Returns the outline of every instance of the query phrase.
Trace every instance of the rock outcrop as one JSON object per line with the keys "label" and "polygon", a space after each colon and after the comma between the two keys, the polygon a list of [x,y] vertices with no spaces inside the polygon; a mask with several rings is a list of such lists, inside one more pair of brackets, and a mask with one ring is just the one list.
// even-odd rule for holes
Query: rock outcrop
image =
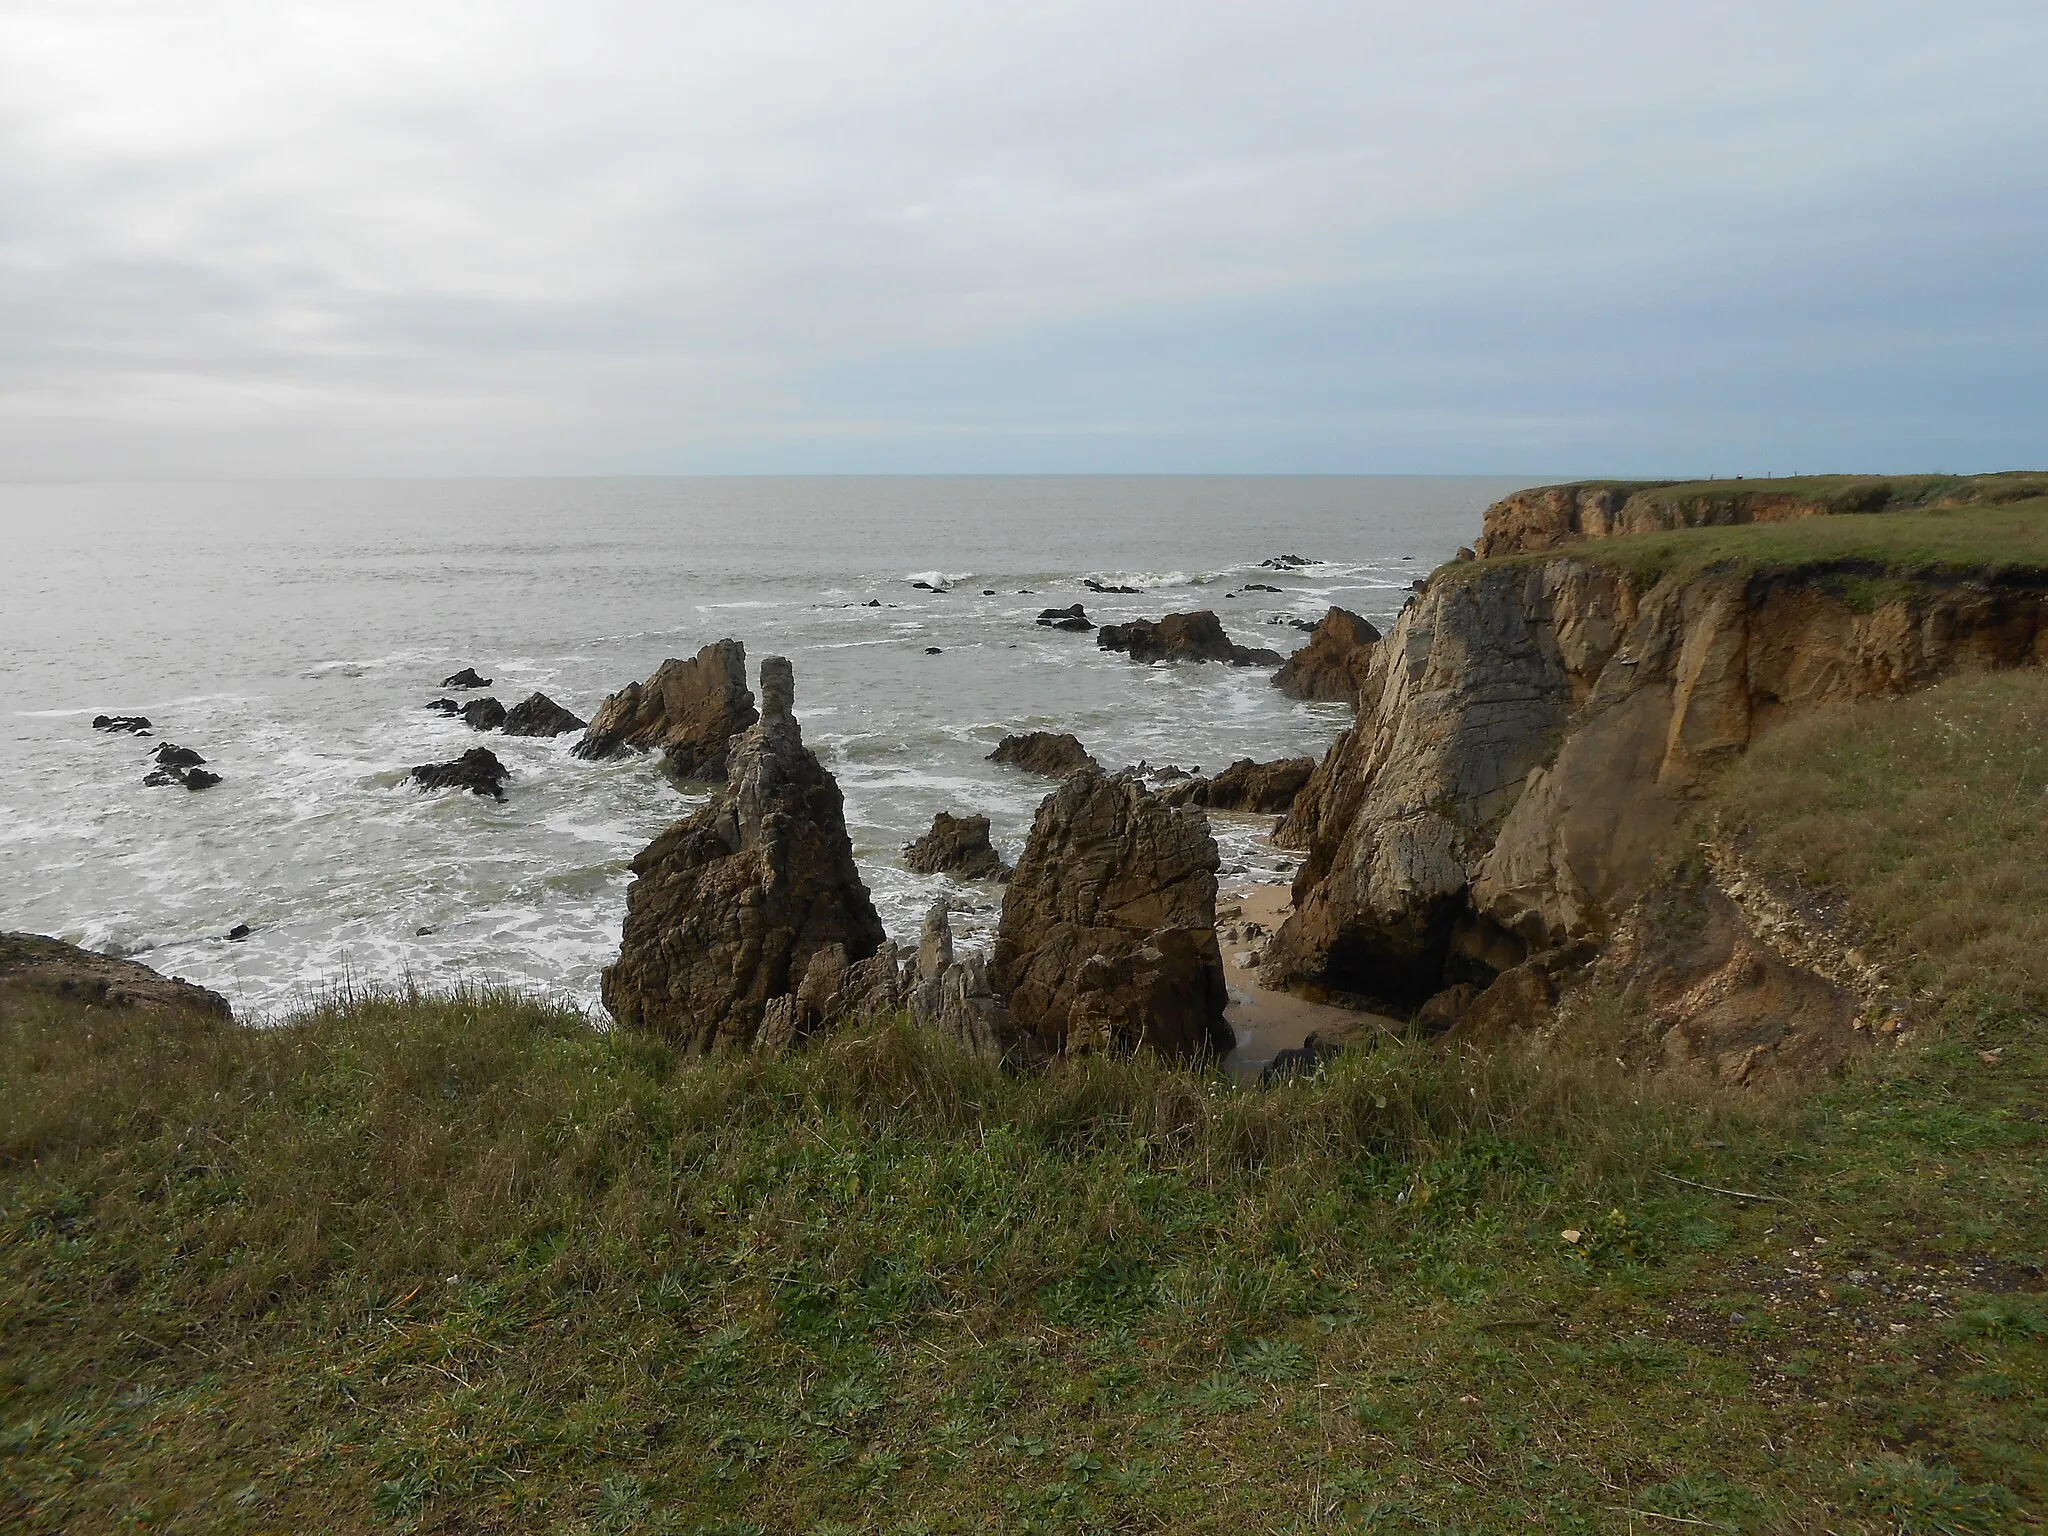
{"label": "rock outcrop", "polygon": [[1241,758],[1213,777],[1183,779],[1158,791],[1168,805],[1193,805],[1207,809],[1266,814],[1286,813],[1318,764],[1311,758],[1288,759],[1265,763]]}
{"label": "rock outcrop", "polygon": [[927,834],[903,848],[906,866],[916,873],[945,874],[964,879],[1005,880],[1010,872],[991,842],[989,819],[984,815],[955,816],[943,810],[937,814]]}
{"label": "rock outcrop", "polygon": [[464,689],[485,688],[492,685],[493,680],[481,677],[472,666],[465,668],[445,678],[440,686],[444,688]]}
{"label": "rock outcrop", "polygon": [[91,723],[93,729],[112,733],[147,734],[152,730],[151,720],[142,716],[123,716],[102,714],[95,716]]}
{"label": "rock outcrop", "polygon": [[975,952],[955,960],[947,905],[941,900],[930,909],[924,924],[918,952],[906,989],[908,1006],[918,1021],[983,1058],[1024,1062],[1037,1059],[1002,999],[996,995],[989,978],[985,957]]}
{"label": "rock outcrop", "polygon": [[1203,610],[1191,613],[1166,615],[1156,622],[1141,618],[1122,625],[1104,625],[1098,632],[1097,643],[1102,649],[1124,652],[1137,662],[1218,662],[1237,666],[1280,665],[1284,659],[1275,651],[1244,647],[1230,640],[1214,612]]}
{"label": "rock outcrop", "polygon": [[[2001,667],[2048,660],[2048,585],[1928,578],[1904,584],[1873,606],[1850,573],[1815,567],[1784,573],[1713,572],[1658,581],[1568,555],[1537,562],[1463,564],[1437,577],[1375,650],[1358,719],[1313,773],[1276,836],[1308,854],[1295,879],[1295,910],[1266,952],[1269,982],[1327,987],[1409,1009],[1460,981],[1482,986],[1534,959],[1596,946],[1643,890],[1697,783],[1781,716],[1836,701],[1906,690],[1958,667]],[[1459,1023],[1485,1017],[1483,996]]]}
{"label": "rock outcrop", "polygon": [[168,978],[138,962],[109,957],[42,935],[0,932],[0,1003],[7,999],[52,998],[113,1010],[193,1014],[225,1020],[232,1017],[229,1003],[217,993],[175,977]]}
{"label": "rock outcrop", "polygon": [[410,770],[409,777],[423,789],[457,788],[501,801],[505,799],[503,784],[510,772],[488,748],[476,747],[465,752],[458,758],[445,763],[417,765]]}
{"label": "rock outcrop", "polygon": [[1084,632],[1093,630],[1097,627],[1086,615],[1083,604],[1076,603],[1066,608],[1042,610],[1036,620],[1037,625],[1068,632]]}
{"label": "rock outcrop", "polygon": [[506,713],[502,728],[506,736],[552,738],[585,728],[587,723],[540,691],[536,692]]}
{"label": "rock outcrop", "polygon": [[1307,644],[1290,656],[1273,678],[1273,686],[1288,696],[1306,701],[1341,702],[1357,707],[1369,673],[1373,652],[1383,637],[1371,623],[1355,613],[1333,606],[1314,628]]}
{"label": "rock outcrop", "polygon": [[460,708],[460,717],[473,731],[484,732],[499,729],[505,722],[509,713],[497,698],[488,696],[469,701]]}
{"label": "rock outcrop", "polygon": [[1168,807],[1131,772],[1109,777],[1090,767],[1068,777],[1040,806],[1029,840],[1008,885],[988,974],[995,993],[1005,996],[1015,1025],[1044,1053],[1147,1047],[1182,1054],[1229,1050],[1234,1038],[1223,1016],[1228,994],[1215,927],[1217,849],[1199,810]]}
{"label": "rock outcrop", "polygon": [[602,1001],[621,1025],[653,1031],[690,1052],[790,1045],[814,1030],[845,987],[845,977],[880,952],[886,935],[855,865],[838,785],[803,743],[793,709],[794,679],[788,660],[770,656],[761,669],[762,717],[733,744],[725,789],[690,817],[671,826],[635,858],[619,958],[602,973]]}
{"label": "rock outcrop", "polygon": [[1095,767],[1095,761],[1078,739],[1070,733],[1034,732],[1006,735],[988,756],[987,761],[1016,766],[1027,771],[1051,777],[1061,777],[1085,767]]}
{"label": "rock outcrop", "polygon": [[734,740],[758,721],[754,698],[747,684],[744,645],[729,638],[704,647],[690,660],[667,659],[644,684],[634,683],[604,700],[572,754],[593,761],[618,756],[630,750],[662,750],[669,771],[683,779],[716,782],[727,777],[727,757]]}

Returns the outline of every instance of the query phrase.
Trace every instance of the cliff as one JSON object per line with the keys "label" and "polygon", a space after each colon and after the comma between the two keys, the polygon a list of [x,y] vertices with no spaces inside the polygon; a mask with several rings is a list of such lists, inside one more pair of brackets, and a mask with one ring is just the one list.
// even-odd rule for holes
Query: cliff
{"label": "cliff", "polygon": [[1482,558],[1555,551],[1583,541],[1685,529],[1785,523],[1823,516],[2003,505],[2048,493],[2048,478],[2034,472],[1972,476],[1822,476],[1760,481],[1649,482],[1591,481],[1533,488],[1516,493],[1488,507],[1476,551]]}
{"label": "cliff", "polygon": [[[1539,558],[1482,561],[1441,569],[1375,650],[1358,718],[1318,767],[1275,836],[1307,854],[1295,881],[1295,910],[1268,950],[1267,980],[1414,1009],[1434,998],[1429,1017],[1475,1035],[1524,1021],[1555,998],[1559,979],[1601,952],[1637,903],[1648,899],[1692,799],[1721,765],[1782,719],[1840,701],[1904,692],[1958,670],[2008,668],[2048,661],[2048,559],[2032,568],[1893,570],[1874,559],[1790,566],[1729,561],[1712,565],[1600,558],[1637,540]],[[1743,949],[1730,937],[1711,955],[1686,962],[1704,977]],[[1738,907],[1699,898],[1724,930],[1739,922]],[[1639,912],[1630,929],[1630,953],[1650,954]],[[1696,1054],[1717,1057],[1726,1041],[1701,1035]]]}

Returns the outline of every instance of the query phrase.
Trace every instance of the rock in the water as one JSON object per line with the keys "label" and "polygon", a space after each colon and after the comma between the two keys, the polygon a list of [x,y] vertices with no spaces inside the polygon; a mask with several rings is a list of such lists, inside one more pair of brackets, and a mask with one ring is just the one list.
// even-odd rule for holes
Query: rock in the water
{"label": "rock in the water", "polygon": [[451,717],[461,715],[463,706],[460,702],[444,697],[427,702],[424,708]]}
{"label": "rock in the water", "polygon": [[1167,807],[1133,773],[1108,777],[1093,767],[1074,774],[1041,804],[1028,843],[1008,886],[989,972],[994,991],[1006,997],[1011,1017],[1046,1052],[1149,1046],[1171,1052],[1227,1051],[1234,1039],[1223,1015],[1228,993],[1215,928],[1217,849],[1199,810]]}
{"label": "rock in the water", "polygon": [[440,687],[462,689],[484,688],[492,685],[493,680],[479,676],[473,667],[466,667],[460,671],[444,679]]}
{"label": "rock in the water", "polygon": [[1021,734],[1006,735],[988,757],[988,761],[1017,766],[1031,772],[1053,777],[1062,777],[1083,767],[1095,767],[1095,761],[1076,737],[1069,733],[1030,732]]}
{"label": "rock in the water", "polygon": [[1274,686],[1290,697],[1310,701],[1341,702],[1357,706],[1369,673],[1374,649],[1383,636],[1368,620],[1347,610],[1332,606],[1321,622],[1316,625],[1307,644],[1289,658],[1272,680]]}
{"label": "rock in the water", "polygon": [[481,732],[497,729],[505,723],[507,716],[506,708],[495,697],[485,697],[468,702],[462,706],[460,713],[463,720],[473,730]]}
{"label": "rock in the water", "polygon": [[204,790],[222,782],[221,776],[203,768],[194,767],[185,771],[183,781],[186,788],[192,791]]}
{"label": "rock in the water", "polygon": [[929,832],[904,848],[906,866],[917,873],[951,875],[964,879],[1005,879],[1009,870],[991,843],[989,819],[984,815],[955,816],[943,810],[936,815]]}
{"label": "rock in the water", "polygon": [[591,760],[615,757],[629,750],[662,750],[671,773],[688,780],[719,781],[727,777],[727,758],[735,739],[758,721],[754,698],[746,683],[745,646],[728,638],[704,647],[691,660],[666,659],[645,684],[635,683],[604,700],[573,754]]}
{"label": "rock in the water", "polygon": [[224,937],[228,942],[240,942],[246,940],[253,931],[250,925],[243,923],[238,923],[232,927]]}
{"label": "rock in the water", "polygon": [[587,723],[542,693],[537,692],[507,712],[503,724],[503,733],[509,736],[551,738],[583,729]]}
{"label": "rock in the water", "polygon": [[414,766],[409,776],[425,789],[455,788],[464,789],[502,801],[505,797],[502,785],[510,772],[489,749],[475,746],[451,762]]}
{"label": "rock in the water", "polygon": [[1279,570],[1293,570],[1300,569],[1319,562],[1294,554],[1284,554],[1279,556],[1268,558],[1260,563],[1263,568]]}
{"label": "rock in the water", "polygon": [[149,787],[163,787],[178,785],[194,791],[207,789],[222,782],[221,777],[202,767],[171,763],[166,763],[147,773],[142,783]]}
{"label": "rock in the water", "polygon": [[1284,590],[1266,583],[1251,582],[1244,585],[1240,590],[1244,592],[1271,593],[1278,593]]}
{"label": "rock in the water", "polygon": [[159,767],[174,768],[190,768],[204,765],[207,760],[195,750],[167,742],[158,744],[152,755]]}
{"label": "rock in the water", "polygon": [[1170,805],[1193,805],[1211,809],[1267,814],[1285,813],[1317,765],[1313,758],[1286,759],[1262,764],[1248,758],[1239,760],[1214,777],[1185,779],[1160,790],[1161,797]]}
{"label": "rock in the water", "polygon": [[1040,626],[1066,631],[1081,632],[1093,630],[1096,626],[1086,617],[1083,604],[1075,603],[1068,608],[1042,610],[1035,622]]}
{"label": "rock in the water", "polygon": [[1100,628],[1097,642],[1100,648],[1128,653],[1133,661],[1148,662],[1162,661],[1219,662],[1240,666],[1279,665],[1283,659],[1277,652],[1240,646],[1230,640],[1213,611],[1202,610],[1192,613],[1167,615],[1157,622],[1144,619]]}
{"label": "rock in the water", "polygon": [[1090,578],[1083,580],[1082,584],[1085,588],[1098,594],[1131,595],[1138,595],[1143,589],[1133,586],[1117,584],[1106,584]]}
{"label": "rock in the water", "polygon": [[119,733],[143,734],[151,730],[151,721],[145,716],[117,716],[101,714],[95,717],[91,726],[96,730]]}
{"label": "rock in the water", "polygon": [[41,995],[112,1009],[191,1014],[231,1019],[230,1005],[218,994],[176,977],[168,978],[140,963],[104,956],[45,936],[22,933],[0,933],[0,998]]}
{"label": "rock in the water", "polygon": [[[827,999],[846,991],[838,972],[852,973],[881,950],[885,933],[853,860],[838,784],[803,744],[793,709],[793,676],[788,660],[770,656],[761,669],[762,717],[733,746],[726,789],[694,814],[670,827],[635,858],[619,958],[602,974],[603,1002],[620,1024],[658,1033],[688,1051],[791,1044],[816,1028]],[[814,963],[823,967],[815,983],[808,974]]]}

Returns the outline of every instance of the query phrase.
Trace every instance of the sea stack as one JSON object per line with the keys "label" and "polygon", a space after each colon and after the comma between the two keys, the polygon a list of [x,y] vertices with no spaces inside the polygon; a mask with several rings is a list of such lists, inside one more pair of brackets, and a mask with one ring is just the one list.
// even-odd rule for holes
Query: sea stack
{"label": "sea stack", "polygon": [[729,638],[704,647],[691,660],[667,659],[645,683],[632,683],[604,700],[572,755],[591,761],[620,756],[631,750],[662,750],[669,770],[679,778],[717,782],[727,777],[727,757],[734,740],[759,720],[747,682],[744,644]]}
{"label": "sea stack", "polygon": [[[620,1024],[660,1034],[688,1052],[750,1047],[760,1042],[786,1045],[806,1033],[834,994],[838,971],[856,969],[882,949],[884,930],[854,862],[839,787],[802,741],[794,711],[794,672],[786,658],[768,657],[760,669],[762,716],[733,744],[725,789],[691,816],[670,827],[635,859],[619,958],[603,972],[602,1000]],[[805,986],[815,961],[820,974]]]}

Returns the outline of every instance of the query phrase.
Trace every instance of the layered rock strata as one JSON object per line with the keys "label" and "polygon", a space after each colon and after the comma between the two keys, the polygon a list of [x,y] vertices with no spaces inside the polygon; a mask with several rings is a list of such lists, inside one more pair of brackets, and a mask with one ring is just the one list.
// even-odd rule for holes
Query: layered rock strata
{"label": "layered rock strata", "polygon": [[1223,1015],[1228,995],[1215,927],[1217,849],[1199,810],[1168,807],[1131,772],[1111,777],[1091,767],[1072,774],[1042,803],[1006,893],[988,975],[994,991],[1006,998],[1014,1023],[1043,1052],[1151,1048],[1182,1054],[1228,1050],[1234,1041]]}
{"label": "layered rock strata", "polygon": [[1103,626],[1096,635],[1099,648],[1127,653],[1134,662],[1218,662],[1235,666],[1280,665],[1283,659],[1278,652],[1241,646],[1230,640],[1215,613],[1205,610],[1183,614],[1168,614],[1158,621],[1137,619],[1124,624]]}
{"label": "layered rock strata", "polygon": [[733,746],[725,789],[703,807],[656,838],[633,862],[620,956],[602,975],[602,1000],[620,1024],[655,1032],[694,1053],[764,1044],[786,1045],[812,1031],[847,988],[847,977],[882,950],[884,931],[855,865],[838,784],[804,745],[793,709],[794,677],[788,660],[771,656],[761,669],[762,715]]}
{"label": "layered rock strata", "polygon": [[1306,701],[1339,702],[1357,707],[1368,676],[1373,653],[1383,636],[1370,622],[1355,613],[1333,606],[1311,632],[1309,642],[1289,657],[1273,678],[1273,686],[1288,696]]}
{"label": "layered rock strata", "polygon": [[691,660],[667,659],[645,683],[633,683],[604,700],[572,754],[587,761],[612,758],[633,750],[661,750],[670,772],[682,779],[717,782],[727,777],[727,756],[735,739],[758,721],[753,694],[747,687],[744,645],[728,638],[704,647]]}
{"label": "layered rock strata", "polygon": [[1295,880],[1295,910],[1268,949],[1267,980],[1348,992],[1411,1008],[1457,981],[1484,985],[1521,965],[1596,945],[1645,887],[1701,778],[1786,713],[1917,686],[1958,667],[2004,667],[2048,660],[2048,591],[2038,585],[1926,579],[1871,607],[1849,572],[1719,573],[1655,581],[1563,555],[1538,563],[1460,565],[1435,579],[1375,650],[1359,717],[1313,773],[1275,837],[1308,853]]}

